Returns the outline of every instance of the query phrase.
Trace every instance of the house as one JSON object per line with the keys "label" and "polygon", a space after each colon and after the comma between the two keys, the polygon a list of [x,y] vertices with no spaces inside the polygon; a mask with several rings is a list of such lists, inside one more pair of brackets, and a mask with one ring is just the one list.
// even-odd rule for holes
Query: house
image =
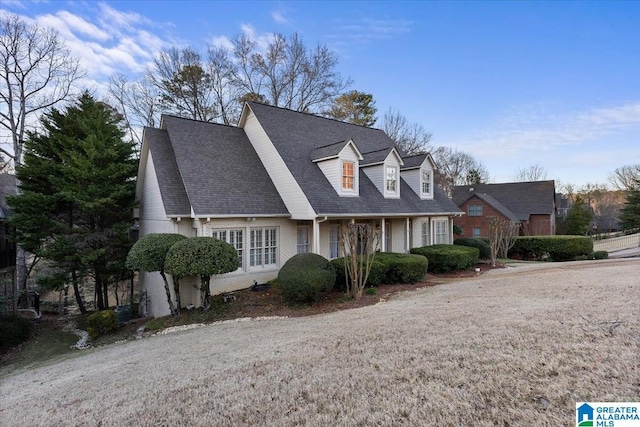
{"label": "house", "polygon": [[[313,252],[332,260],[340,256],[338,241],[340,228],[350,222],[369,223],[382,233],[381,251],[406,252],[411,248],[438,243],[452,243],[453,217],[463,214],[434,183],[435,165],[430,155],[405,156],[383,131],[253,102],[246,102],[237,127],[163,115],[159,129],[145,127],[137,183],[140,236],[152,233],[178,233],[188,236],[212,236],[230,243],[236,248],[240,265],[237,271],[216,277],[212,281],[212,294],[247,288],[255,281],[260,283],[277,277],[278,269],[296,253]],[[156,273],[141,273],[140,280],[149,297],[148,313],[157,316],[169,313],[160,276]],[[181,280],[181,299],[184,304],[199,305],[199,293],[192,287],[195,281]]]}
{"label": "house", "polygon": [[487,217],[496,217],[520,223],[519,235],[555,235],[556,201],[554,180],[540,181],[454,186],[452,190],[452,201],[467,214],[456,219],[455,223],[462,228],[464,237],[488,237]]}

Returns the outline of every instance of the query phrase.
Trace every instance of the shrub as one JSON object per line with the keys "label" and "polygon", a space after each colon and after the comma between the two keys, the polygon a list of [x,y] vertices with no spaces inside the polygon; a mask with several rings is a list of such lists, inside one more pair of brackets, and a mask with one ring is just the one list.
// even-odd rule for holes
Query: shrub
{"label": "shrub", "polygon": [[428,267],[428,272],[439,273],[444,273],[454,271],[466,270],[478,262],[479,256],[479,248],[456,245],[451,245],[441,244],[411,249],[411,253],[425,256],[429,260]]}
{"label": "shrub", "polygon": [[0,316],[0,338],[0,353],[4,352],[10,348],[27,340],[31,335],[32,327],[32,323],[28,320],[19,316],[13,315],[7,316]]}
{"label": "shrub", "polygon": [[454,240],[454,245],[460,245],[470,247],[476,247],[479,251],[479,259],[491,259],[491,249],[489,243],[485,239],[479,238],[467,238],[463,237]]}
{"label": "shrub", "polygon": [[98,337],[109,333],[117,329],[119,325],[116,313],[112,310],[103,310],[90,314],[87,319],[87,331],[90,337],[94,339]]}
{"label": "shrub", "polygon": [[278,282],[284,298],[290,302],[307,303],[311,303],[318,300],[322,294],[332,289],[335,283],[336,275],[333,265],[326,259],[319,255],[310,253],[296,254],[286,262],[280,270],[278,277]]}
{"label": "shrub", "polygon": [[377,291],[375,287],[369,287],[365,289],[365,294],[370,295],[376,295]]}
{"label": "shrub", "polygon": [[585,255],[588,256],[593,252],[593,242],[591,238],[586,236],[578,236],[558,235],[556,236],[520,236],[516,238],[516,242],[509,252],[509,257],[519,257],[525,259],[533,258],[537,260],[542,260],[548,257],[553,261],[565,261],[572,260],[579,256]]}
{"label": "shrub", "polygon": [[592,254],[594,259],[596,260],[607,259],[609,255],[607,251],[596,251]]}
{"label": "shrub", "polygon": [[[374,287],[383,284],[407,283],[412,284],[422,280],[427,271],[428,261],[424,256],[408,254],[380,252],[376,254],[372,262],[370,273],[365,286],[370,287]],[[344,258],[339,258],[331,261],[336,271],[336,288],[342,291],[346,288],[346,279],[344,265]]]}

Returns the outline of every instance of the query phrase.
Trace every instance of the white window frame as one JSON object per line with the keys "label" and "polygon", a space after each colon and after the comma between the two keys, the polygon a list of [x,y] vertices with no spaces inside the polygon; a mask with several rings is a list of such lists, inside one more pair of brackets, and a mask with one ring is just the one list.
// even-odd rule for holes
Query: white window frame
{"label": "white window frame", "polygon": [[431,196],[432,194],[432,187],[433,189],[432,179],[433,175],[431,171],[426,169],[422,169],[421,172],[421,192],[423,196]]}
{"label": "white window frame", "polygon": [[429,239],[429,222],[430,221],[426,220],[421,222],[421,240],[422,246],[427,246],[430,244]]}
{"label": "white window frame", "polygon": [[[245,266],[244,257],[244,242],[245,228],[221,228],[219,229],[212,229],[211,232],[212,237],[230,244],[235,248],[238,255],[239,265],[238,270],[244,270]],[[240,235],[240,239],[238,241],[238,234]]]}
{"label": "white window frame", "polygon": [[334,259],[339,258],[340,254],[339,236],[340,236],[340,224],[329,224],[329,254],[328,259]]}
{"label": "white window frame", "polygon": [[433,221],[434,225],[434,244],[449,244],[448,233],[448,219],[437,219]]}
{"label": "white window frame", "polygon": [[483,216],[483,208],[482,204],[469,204],[467,208],[467,213],[469,217],[479,217]]}
{"label": "white window frame", "polygon": [[269,268],[277,266],[279,257],[278,250],[278,227],[262,227],[258,228],[249,228],[249,269]]}
{"label": "white window frame", "polygon": [[385,192],[389,194],[397,194],[399,185],[398,180],[398,166],[384,165],[385,181]]}
{"label": "white window frame", "polygon": [[477,237],[481,237],[481,227],[473,227],[472,230],[472,237],[476,238]]}
{"label": "white window frame", "polygon": [[[298,224],[296,233],[297,239],[297,253],[310,253],[310,238],[309,240],[310,232],[310,227],[306,225],[302,226]],[[303,237],[303,241],[301,241],[301,237]]]}
{"label": "white window frame", "polygon": [[[343,160],[341,163],[341,188],[343,192],[356,192],[356,174],[357,169],[356,162],[352,161]],[[345,175],[345,165],[352,165],[352,175]],[[345,179],[351,179],[351,187],[345,186]]]}

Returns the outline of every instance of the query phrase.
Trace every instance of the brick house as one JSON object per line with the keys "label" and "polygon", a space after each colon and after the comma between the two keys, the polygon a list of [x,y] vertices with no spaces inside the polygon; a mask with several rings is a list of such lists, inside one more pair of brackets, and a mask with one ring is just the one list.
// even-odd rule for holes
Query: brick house
{"label": "brick house", "polygon": [[466,215],[455,219],[454,223],[463,228],[463,237],[488,237],[488,217],[497,217],[520,223],[519,235],[554,235],[556,210],[555,184],[553,180],[542,181],[470,185],[453,187],[452,194],[452,200]]}

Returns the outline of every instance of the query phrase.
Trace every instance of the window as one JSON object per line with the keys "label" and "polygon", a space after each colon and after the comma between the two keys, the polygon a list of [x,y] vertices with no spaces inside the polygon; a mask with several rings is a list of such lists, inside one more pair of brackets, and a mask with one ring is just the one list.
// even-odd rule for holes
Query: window
{"label": "window", "polygon": [[385,252],[391,252],[392,250],[392,225],[391,220],[386,220],[388,221],[385,221],[384,231],[385,235]]}
{"label": "window", "polygon": [[355,190],[355,163],[353,162],[344,161],[342,164],[342,190]]}
{"label": "window", "polygon": [[309,253],[309,226],[297,226],[297,253]]}
{"label": "window", "polygon": [[220,240],[230,244],[235,248],[238,255],[238,263],[240,269],[244,269],[244,264],[243,259],[244,255],[243,246],[243,229],[217,229],[212,231],[212,237]]}
{"label": "window", "polygon": [[473,227],[472,232],[473,233],[473,237],[481,237],[481,228],[479,227]]}
{"label": "window", "polygon": [[421,224],[421,246],[428,246],[429,244],[429,222],[424,220]]}
{"label": "window", "polygon": [[267,266],[277,265],[277,230],[274,228],[261,228],[259,229],[250,229],[250,242],[249,263],[250,267]]}
{"label": "window", "polygon": [[393,166],[387,166],[386,169],[386,191],[389,192],[395,193],[397,188],[397,168]]}
{"label": "window", "polygon": [[334,259],[339,257],[339,233],[340,225],[330,225],[329,236],[329,259]]}
{"label": "window", "polygon": [[448,244],[447,234],[448,236],[447,229],[447,220],[434,220],[435,230],[435,244]]}
{"label": "window", "polygon": [[482,216],[483,214],[483,212],[482,205],[469,205],[468,208],[468,215],[471,216]]}
{"label": "window", "polygon": [[428,170],[422,170],[422,193],[425,195],[431,194],[431,172]]}

